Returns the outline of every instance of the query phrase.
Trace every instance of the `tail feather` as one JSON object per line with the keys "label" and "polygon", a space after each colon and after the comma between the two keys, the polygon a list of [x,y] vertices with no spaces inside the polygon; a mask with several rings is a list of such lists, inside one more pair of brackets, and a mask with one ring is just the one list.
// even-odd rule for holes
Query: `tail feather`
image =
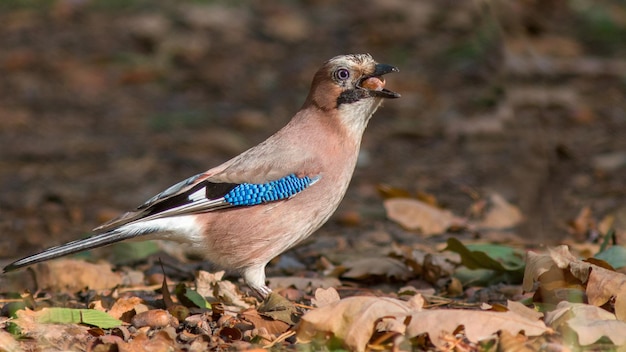
{"label": "tail feather", "polygon": [[3,272],[6,273],[23,267],[75,253],[108,245],[135,237],[142,234],[116,230],[107,232],[71,242],[65,244],[50,248],[39,253],[23,258],[12,263],[3,268]]}

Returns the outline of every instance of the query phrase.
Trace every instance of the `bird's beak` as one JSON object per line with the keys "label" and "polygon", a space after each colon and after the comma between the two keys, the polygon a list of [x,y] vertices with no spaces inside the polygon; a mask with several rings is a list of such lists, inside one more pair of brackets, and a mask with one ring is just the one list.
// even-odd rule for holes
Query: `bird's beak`
{"label": "bird's beak", "polygon": [[385,64],[375,64],[374,71],[370,74],[365,76],[358,82],[357,87],[369,91],[371,95],[384,98],[399,98],[400,94],[389,90],[385,88],[385,80],[382,76],[388,73],[395,72],[399,72],[399,69],[393,66]]}

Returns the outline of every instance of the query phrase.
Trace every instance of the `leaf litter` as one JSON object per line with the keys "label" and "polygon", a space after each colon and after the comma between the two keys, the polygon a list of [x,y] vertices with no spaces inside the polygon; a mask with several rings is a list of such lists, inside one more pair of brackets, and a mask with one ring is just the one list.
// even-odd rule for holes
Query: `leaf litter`
{"label": "leaf litter", "polygon": [[[500,12],[532,21],[521,27],[536,31],[532,36],[504,37],[501,70],[513,83],[502,88],[497,80],[487,80],[488,91],[505,91],[499,101],[476,87],[486,74],[475,69],[479,63],[463,55],[477,55],[492,33],[485,33],[443,61],[455,62],[454,77],[442,75],[440,65],[432,65],[436,84],[408,74],[403,87],[424,96],[417,120],[413,97],[390,114],[409,112],[410,119],[388,119],[390,136],[380,148],[386,166],[399,159],[403,176],[427,189],[414,192],[388,186],[381,190],[386,201],[366,210],[348,210],[343,223],[358,228],[375,218],[378,236],[365,236],[360,229],[326,240],[326,248],[311,246],[297,258],[301,267],[286,273],[270,265],[270,287],[283,296],[294,297],[292,307],[278,297],[274,307],[263,305],[226,273],[182,265],[163,273],[126,252],[117,252],[118,265],[71,260],[46,263],[1,280],[0,351],[61,350],[130,351],[254,349],[269,348],[289,349],[418,350],[566,350],[624,348],[624,278],[617,269],[624,269],[624,231],[623,181],[624,153],[601,134],[575,135],[566,131],[576,125],[597,133],[599,124],[618,136],[620,128],[624,59],[584,55],[590,44],[554,31],[544,7],[501,4]],[[54,1],[46,19],[26,7],[6,12],[8,39],[39,28],[35,24],[52,22],[59,28],[69,28],[83,14],[102,26],[108,21],[130,33],[142,53],[126,52],[111,58],[124,47],[88,50],[88,63],[81,61],[82,50],[69,50],[71,61],[57,48],[51,56],[29,47],[8,47],[0,59],[7,78],[3,90],[10,104],[1,108],[3,128],[25,142],[6,137],[2,172],[10,184],[42,174],[48,187],[9,187],[3,190],[3,215],[16,225],[3,223],[2,249],[7,256],[16,248],[48,245],[48,235],[61,236],[92,212],[64,200],[79,199],[81,204],[106,203],[112,199],[84,191],[94,186],[79,182],[68,186],[67,179],[81,180],[89,169],[100,175],[104,161],[112,172],[96,182],[117,187],[120,204],[125,202],[128,173],[131,164],[138,175],[163,175],[164,134],[150,140],[160,158],[135,150],[144,159],[92,157],[113,154],[133,155],[133,145],[124,141],[117,149],[102,151],[108,127],[122,139],[130,139],[122,132],[144,123],[130,116],[150,115],[128,100],[138,86],[143,97],[161,89],[174,97],[164,105],[198,106],[192,97],[208,95],[192,89],[199,76],[208,82],[222,81],[234,91],[210,86],[217,97],[259,91],[254,79],[243,89],[238,75],[223,75],[241,69],[275,66],[282,46],[253,41],[249,48],[268,54],[270,62],[256,54],[230,56],[219,41],[230,42],[238,55],[251,23],[260,25],[261,35],[289,43],[299,41],[315,28],[301,9],[289,6],[262,10],[270,20],[253,21],[249,8],[198,4],[173,6],[175,20],[160,13],[122,15],[122,24],[92,12],[90,2]],[[394,44],[432,27],[431,36],[477,28],[472,13],[462,1],[441,11],[427,2],[383,2],[353,13],[369,23],[380,23],[377,14],[411,26],[412,32],[390,27]],[[542,249],[514,234],[529,222],[544,222],[545,206],[533,214],[537,197],[551,199],[555,194],[545,191],[563,180],[568,195],[552,203],[588,204],[572,222],[552,221],[572,236],[563,240],[571,246]],[[207,148],[235,154],[248,143],[232,127],[220,125],[198,137],[183,128],[186,153],[185,159],[167,154],[175,168],[205,160]],[[393,145],[405,148],[409,138],[432,146],[458,144],[454,161],[442,165],[441,152],[429,151],[420,167],[410,164],[402,153],[392,161]],[[450,193],[480,183],[489,186],[494,177],[510,177],[520,192],[470,194],[472,204],[463,212],[458,204],[450,204]],[[623,27],[623,10],[612,6],[608,16],[563,5],[559,9],[583,19],[588,29],[619,30]],[[236,127],[258,132],[275,123],[270,116],[281,115],[253,109],[232,118]],[[78,125],[99,126],[89,138],[57,138],[68,130],[55,106],[65,115],[79,110]],[[160,114],[147,123],[158,131],[187,123],[197,127],[197,111],[172,116]],[[531,124],[536,115],[542,121],[539,145],[516,133],[527,131],[517,121]],[[47,83],[59,81],[35,72],[59,71],[69,96]],[[47,168],[51,154],[64,172],[60,183]],[[260,81],[281,82],[280,88],[302,83],[274,78],[262,69]],[[451,39],[439,37],[419,49],[441,53],[441,43]],[[99,108],[88,109],[89,101],[101,106],[112,125],[86,117],[100,115]],[[376,180],[387,182],[395,172],[379,165]],[[206,66],[207,52],[223,52],[226,59]],[[485,105],[448,106],[446,101],[476,100]],[[516,149],[495,139],[512,141],[531,154],[511,155]],[[487,158],[465,158],[466,150],[478,147]],[[568,159],[592,173],[566,170]],[[69,167],[65,160],[77,165],[82,154],[95,163]],[[38,132],[57,128],[53,143]],[[205,39],[207,30],[221,34],[209,44]],[[580,196],[595,192],[603,195],[594,202]],[[211,100],[203,108],[222,116]],[[469,94],[461,88],[464,74],[469,77]],[[374,25],[374,39],[382,46],[379,27]],[[530,81],[536,77],[551,78],[539,86]],[[397,57],[413,57],[399,48],[394,48]],[[550,136],[554,129],[564,133],[555,142]],[[183,98],[165,87],[168,79]],[[97,217],[106,217],[110,209],[97,209]],[[19,281],[29,280],[28,291],[19,288]],[[585,99],[594,93],[602,96],[597,102]],[[554,177],[562,168],[571,178]],[[424,122],[427,115],[446,123]],[[456,30],[438,30],[449,22]],[[112,114],[110,106],[123,106]],[[358,192],[371,195],[362,185]],[[248,56],[256,65],[245,65]]]}
{"label": "leaf litter", "polygon": [[[276,291],[267,302],[259,302],[227,278],[224,272],[196,271],[194,282],[169,285],[165,274],[159,289],[137,286],[137,292],[130,287],[120,290],[118,283],[106,289],[91,290],[89,282],[81,281],[86,286],[60,308],[59,302],[27,294],[21,299],[31,307],[19,309],[3,325],[21,339],[7,345],[27,350],[29,343],[52,348],[86,350],[100,345],[131,351],[146,348],[202,349],[207,348],[247,348],[306,344],[315,348],[323,346],[341,346],[356,351],[418,348],[439,350],[458,349],[479,350],[487,345],[502,346],[516,343],[527,348],[539,343],[587,346],[602,344],[624,345],[626,276],[614,270],[602,257],[618,264],[621,247],[607,246],[594,258],[580,260],[565,246],[550,248],[543,252],[527,251],[505,245],[475,242],[464,243],[451,235],[439,252],[428,246],[394,244],[385,256],[352,260],[336,265],[326,262],[323,267],[328,277],[271,277],[269,283]],[[77,265],[76,260],[62,260],[53,264],[60,272],[65,264],[72,268]],[[385,291],[366,288],[372,280],[387,283]],[[278,293],[298,292],[298,303],[287,300]],[[511,290],[497,284],[518,285],[519,289]],[[112,271],[109,266],[93,266],[107,273]],[[72,340],[62,338],[67,333],[73,334]],[[125,270],[116,275],[123,280]],[[46,262],[38,270],[45,272]],[[488,306],[477,302],[494,302]],[[522,287],[528,294],[520,295]],[[70,286],[62,285],[66,293]]]}

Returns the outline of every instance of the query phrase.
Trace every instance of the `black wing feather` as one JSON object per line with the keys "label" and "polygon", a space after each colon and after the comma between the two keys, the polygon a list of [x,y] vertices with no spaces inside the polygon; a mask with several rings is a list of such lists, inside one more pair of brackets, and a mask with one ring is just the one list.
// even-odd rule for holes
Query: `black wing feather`
{"label": "black wing feather", "polygon": [[203,181],[186,191],[154,204],[146,209],[146,217],[147,216],[162,212],[166,210],[176,208],[193,202],[189,197],[192,194],[203,188],[206,189],[205,197],[208,199],[216,199],[224,197],[231,190],[240,184],[234,183],[216,183],[207,181]]}

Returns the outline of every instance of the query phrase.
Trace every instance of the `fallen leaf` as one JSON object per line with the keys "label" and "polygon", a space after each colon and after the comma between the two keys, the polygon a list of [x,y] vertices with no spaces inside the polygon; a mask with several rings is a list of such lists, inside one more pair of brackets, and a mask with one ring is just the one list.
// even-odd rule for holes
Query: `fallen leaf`
{"label": "fallen leaf", "polygon": [[594,257],[605,261],[613,267],[613,268],[618,269],[626,267],[626,247],[620,246],[612,246],[599,253],[597,253]]}
{"label": "fallen leaf", "polygon": [[0,351],[5,352],[19,352],[23,351],[19,343],[15,339],[12,334],[9,333],[3,330],[0,330]]}
{"label": "fallen leaf", "polygon": [[448,241],[445,249],[457,253],[461,256],[461,263],[472,271],[463,270],[463,268],[457,269],[455,275],[464,283],[472,282],[474,284],[489,284],[497,282],[507,282],[514,283],[522,281],[524,273],[524,253],[516,248],[502,245],[492,244],[471,244],[465,245],[452,236]]}
{"label": "fallen leaf", "polygon": [[488,209],[483,218],[478,225],[480,228],[489,229],[504,229],[513,227],[520,224],[522,222],[523,218],[522,214],[519,208],[506,201],[506,199],[499,194],[495,193],[490,195],[489,200]]}
{"label": "fallen leaf", "polygon": [[85,288],[89,288],[95,290],[109,289],[122,284],[122,276],[118,273],[113,272],[110,264],[106,263],[90,263],[82,260],[68,259],[60,259],[52,261],[37,264],[34,268],[36,273],[37,281],[41,288],[48,288],[55,291],[74,292]]}
{"label": "fallen leaf", "polygon": [[251,305],[242,299],[242,295],[236,285],[229,281],[221,280],[226,272],[222,271],[215,273],[211,273],[200,270],[196,277],[196,292],[203,297],[211,297],[214,299],[230,306],[247,309]]}
{"label": "fallen leaf", "polygon": [[179,301],[187,300],[197,307],[207,309],[211,309],[211,304],[203,297],[195,291],[184,286],[184,284],[178,284],[177,287],[176,294]]}
{"label": "fallen leaf", "polygon": [[32,338],[37,341],[39,345],[44,346],[48,344],[52,346],[71,346],[73,350],[86,350],[86,344],[88,340],[88,333],[89,327],[83,325],[71,324],[45,324],[38,321],[42,311],[34,311],[26,309],[15,312],[18,318],[13,321],[19,328],[21,336]]}
{"label": "fallen leaf", "polygon": [[443,233],[455,222],[455,218],[451,211],[440,209],[421,201],[407,198],[391,198],[384,201],[384,205],[388,217],[402,226],[410,230],[421,230],[422,235],[429,236]]}
{"label": "fallen leaf", "polygon": [[601,308],[592,305],[563,301],[558,304],[556,309],[550,312],[546,316],[546,323],[555,328],[561,327],[565,324],[574,331],[575,331],[578,337],[578,343],[583,346],[589,345],[594,343],[603,337],[607,337],[615,344],[619,346],[626,344],[626,322],[617,320],[615,315]]}
{"label": "fallen leaf", "polygon": [[550,256],[529,251],[526,257],[526,264],[522,286],[523,290],[529,292],[533,290],[534,286],[534,282],[540,277],[554,267],[554,261]]}
{"label": "fallen leaf", "polygon": [[315,291],[315,297],[311,299],[311,304],[314,306],[319,308],[340,301],[340,296],[336,289],[332,287],[326,289],[322,288],[317,288]]}
{"label": "fallen leaf", "polygon": [[178,322],[176,318],[169,313],[168,311],[160,309],[155,309],[140,313],[136,315],[132,318],[131,323],[134,327],[139,328],[147,326],[151,328],[163,328],[171,325],[175,327],[178,326]]}
{"label": "fallen leaf", "polygon": [[268,278],[269,286],[275,289],[291,287],[294,287],[299,290],[311,290],[319,288],[325,288],[336,287],[341,286],[341,282],[336,278],[332,277],[316,278],[308,278],[289,276],[287,277],[274,277]]}
{"label": "fallen leaf", "polygon": [[119,320],[112,317],[106,313],[97,310],[89,309],[54,308],[44,308],[37,312],[38,318],[38,322],[43,323],[47,323],[66,324],[70,323],[79,324],[85,324],[95,326],[102,328],[110,328],[117,327],[123,323]]}
{"label": "fallen leaf", "polygon": [[489,269],[499,271],[518,271],[524,268],[525,264],[523,259],[525,254],[518,249],[508,246],[493,244],[486,244],[480,243],[463,245],[457,238],[452,237],[448,239],[446,249],[458,253],[461,257],[461,263],[471,269]]}
{"label": "fallen leaf", "polygon": [[310,341],[319,333],[330,333],[342,340],[348,348],[357,351],[364,351],[378,321],[383,318],[394,319],[404,321],[407,316],[417,312],[422,309],[411,305],[408,302],[386,297],[360,297],[349,297],[308,312],[303,316],[296,330],[298,340],[305,343]]}
{"label": "fallen leaf", "polygon": [[128,342],[121,341],[117,343],[119,350],[125,352],[138,352],[142,351],[161,352],[171,351],[175,350],[176,341],[169,336],[164,330],[155,333],[150,339],[145,333],[140,333]]}
{"label": "fallen leaf", "polygon": [[568,222],[570,232],[574,237],[578,241],[584,241],[588,235],[590,230],[596,229],[596,221],[594,217],[590,206],[584,206],[579,212],[575,219]]}
{"label": "fallen leaf", "polygon": [[113,318],[122,320],[129,323],[132,316],[129,316],[127,319],[126,316],[135,314],[135,307],[140,304],[142,304],[142,299],[133,295],[132,297],[124,297],[120,298],[116,301],[108,312]]}
{"label": "fallen leaf", "polygon": [[206,297],[213,297],[216,283],[222,280],[225,274],[225,271],[220,271],[213,273],[201,270],[197,273],[195,282],[196,290],[201,296]]}
{"label": "fallen leaf", "polygon": [[256,329],[265,328],[269,334],[275,335],[279,335],[287,331],[292,325],[280,320],[276,320],[260,314],[257,310],[253,309],[247,309],[240,313],[242,319],[251,323],[252,323]]}
{"label": "fallen leaf", "polygon": [[542,275],[555,267],[565,271],[585,285],[589,304],[597,306],[602,306],[613,298],[614,302],[615,314],[619,320],[626,321],[626,275],[586,262],[580,260],[571,254],[566,246],[560,246],[553,249],[549,249],[547,254],[535,254],[530,251],[527,260],[528,264],[526,268],[523,288],[528,291],[532,289],[533,282],[539,280],[540,284]]}
{"label": "fallen leaf", "polygon": [[452,309],[442,309],[440,310],[426,310],[412,314],[411,321],[407,327],[407,336],[411,338],[422,334],[427,333],[434,344],[439,347],[443,347],[445,341],[439,338],[445,333],[453,333],[461,324],[465,329],[465,334],[468,339],[473,342],[477,342],[486,338],[500,331],[506,331],[515,335],[522,331],[528,336],[535,336],[540,335],[548,330],[542,320],[534,319],[523,316],[513,311],[501,312]]}
{"label": "fallen leaf", "polygon": [[423,298],[419,295],[415,295],[408,302],[385,297],[350,297],[311,311],[304,315],[297,329],[298,341],[306,343],[319,333],[330,333],[343,341],[347,348],[358,351],[363,351],[374,332],[374,327],[380,332],[390,331],[397,333],[405,333],[405,337],[412,338],[427,333],[434,344],[442,348],[446,342],[442,337],[455,331],[463,325],[467,339],[475,343],[500,331],[506,331],[512,334],[516,334],[522,331],[528,336],[536,336],[546,332],[547,328],[539,316],[517,306],[505,312],[481,311],[456,309],[422,310]]}
{"label": "fallen leaf", "polygon": [[508,310],[517,314],[530,320],[539,320],[543,318],[544,314],[533,309],[519,302],[507,300],[507,308]]}
{"label": "fallen leaf", "polygon": [[377,184],[377,190],[380,196],[381,196],[385,199],[396,198],[411,198],[411,193],[404,189],[400,188],[387,184]]}
{"label": "fallen leaf", "polygon": [[516,334],[512,334],[506,331],[503,331],[499,334],[498,347],[497,351],[504,351],[527,352],[535,352],[537,349],[531,347],[526,345],[527,340],[528,342],[528,337],[520,333]]}
{"label": "fallen leaf", "polygon": [[615,314],[619,320],[626,321],[626,275],[599,267],[593,265],[587,284],[586,292],[589,300],[589,304],[599,306],[603,305],[613,298],[614,301],[614,308]]}
{"label": "fallen leaf", "polygon": [[271,292],[269,296],[264,299],[257,309],[260,314],[275,320],[284,322],[290,325],[294,325],[297,323],[299,314],[298,310],[294,304],[286,298],[275,292]]}
{"label": "fallen leaf", "polygon": [[344,278],[357,279],[365,279],[374,276],[382,276],[402,280],[406,280],[415,275],[413,273],[403,262],[396,259],[388,257],[375,257],[373,258],[366,258],[348,262],[343,264],[343,266],[349,269],[340,276]]}

